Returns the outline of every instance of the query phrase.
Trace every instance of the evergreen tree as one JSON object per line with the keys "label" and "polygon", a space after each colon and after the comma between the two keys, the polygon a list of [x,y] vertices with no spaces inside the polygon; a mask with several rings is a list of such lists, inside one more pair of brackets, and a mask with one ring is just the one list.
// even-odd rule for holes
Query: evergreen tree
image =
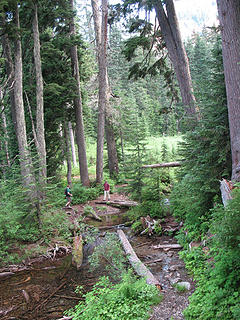
{"label": "evergreen tree", "polygon": [[205,87],[201,94],[207,97],[200,105],[202,118],[194,132],[191,132],[186,135],[185,140],[180,149],[180,153],[184,161],[180,171],[180,181],[175,188],[175,193],[172,200],[175,214],[186,220],[186,225],[189,229],[195,230],[198,234],[206,230],[207,226],[203,223],[209,220],[209,214],[208,210],[213,207],[216,195],[219,195],[219,180],[223,177],[228,177],[230,172],[230,151],[228,121],[227,114],[226,100],[221,51],[221,41],[219,35],[215,33],[211,38],[214,43],[211,61],[206,55],[205,62],[208,66],[208,91]]}

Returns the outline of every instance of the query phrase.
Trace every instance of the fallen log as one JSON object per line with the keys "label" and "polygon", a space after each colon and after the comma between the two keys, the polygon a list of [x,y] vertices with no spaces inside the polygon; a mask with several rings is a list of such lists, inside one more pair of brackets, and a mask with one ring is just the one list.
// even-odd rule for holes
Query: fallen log
{"label": "fallen log", "polygon": [[11,276],[15,274],[14,272],[3,272],[1,273],[0,274],[0,278],[5,278]]}
{"label": "fallen log", "polygon": [[182,247],[181,245],[177,244],[167,244],[163,245],[158,245],[152,247],[155,249],[181,249]]}
{"label": "fallen log", "polygon": [[102,204],[109,205],[115,207],[128,207],[126,208],[137,206],[138,204],[137,202],[133,201],[118,201],[114,200],[116,201],[95,201],[96,204]]}
{"label": "fallen log", "polygon": [[147,284],[154,285],[161,289],[161,286],[159,282],[150,271],[140,260],[137,256],[127,238],[122,230],[118,230],[117,232],[122,244],[125,251],[128,257],[130,263],[138,275],[142,277],[145,277],[146,279]]}
{"label": "fallen log", "polygon": [[181,162],[170,162],[166,163],[162,163],[147,165],[143,165],[142,168],[152,168],[167,167],[177,167],[181,166]]}
{"label": "fallen log", "polygon": [[102,221],[102,218],[98,216],[98,215],[95,211],[91,206],[85,206],[84,209],[84,215],[87,216],[87,215],[91,215],[91,217],[98,221]]}
{"label": "fallen log", "polygon": [[81,267],[83,259],[83,250],[82,237],[81,235],[79,236],[75,236],[73,242],[72,260],[73,265],[76,265],[77,269],[77,271]]}

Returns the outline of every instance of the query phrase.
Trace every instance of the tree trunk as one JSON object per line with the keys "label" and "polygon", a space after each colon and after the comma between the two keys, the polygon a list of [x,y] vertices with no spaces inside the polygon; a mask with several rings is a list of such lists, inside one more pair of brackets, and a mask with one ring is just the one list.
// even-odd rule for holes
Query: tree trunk
{"label": "tree trunk", "polygon": [[110,177],[115,177],[117,176],[119,172],[118,161],[117,153],[116,144],[113,127],[111,123],[110,118],[106,115],[105,123],[106,137],[107,142],[108,158],[108,165],[109,169]]}
{"label": "tree trunk", "polygon": [[75,146],[74,134],[71,121],[68,122],[68,127],[70,140],[71,148],[72,156],[73,166],[76,167],[77,165],[76,155]]}
{"label": "tree trunk", "polygon": [[[11,109],[11,114],[12,120],[14,127],[15,133],[15,135],[17,131],[16,128],[16,120],[15,103],[14,92],[13,88],[14,82],[14,64],[12,58],[11,47],[7,32],[6,33],[6,29],[5,32],[1,38],[2,40],[3,54],[5,59],[6,71],[9,80],[8,83],[9,92]],[[3,30],[6,24],[5,19],[0,17],[1,25],[2,23],[3,28]]]}
{"label": "tree trunk", "polygon": [[[23,186],[31,190],[29,194],[31,198],[35,197],[34,188],[35,184],[35,180],[32,171],[33,167],[32,166],[31,156],[28,149],[27,140],[25,119],[24,112],[23,96],[22,81],[22,54],[21,41],[19,31],[17,31],[16,39],[15,44],[15,73],[14,88],[15,108],[16,128],[16,132],[18,144],[20,159],[20,164]],[[18,9],[18,5],[16,5],[16,26],[18,30],[20,29],[19,14]]]}
{"label": "tree trunk", "polygon": [[128,257],[129,261],[136,272],[139,276],[147,278],[146,279],[146,283],[148,284],[158,286],[156,287],[161,288],[159,281],[155,278],[148,268],[140,261],[126,237],[123,231],[122,230],[118,230],[117,232],[120,239],[122,243],[124,249]]}
{"label": "tree trunk", "polygon": [[186,111],[188,115],[196,117],[195,97],[194,97],[191,77],[188,58],[182,41],[177,18],[174,6],[173,0],[166,0],[166,11],[165,11],[161,0],[155,0],[154,5],[161,30],[164,39],[166,44],[170,59],[173,65],[176,75],[177,80],[179,85],[182,99],[182,103],[186,106]]}
{"label": "tree trunk", "polygon": [[46,149],[45,138],[44,117],[44,113],[43,90],[43,83],[42,70],[40,50],[39,28],[38,27],[38,11],[37,4],[34,4],[34,12],[32,24],[34,44],[34,59],[36,75],[36,132],[38,143],[37,149],[39,160],[39,174],[40,184],[44,185],[46,182],[47,173],[46,160]]}
{"label": "tree trunk", "polygon": [[9,154],[8,145],[8,135],[6,118],[4,109],[4,105],[2,104],[3,100],[3,92],[1,86],[0,87],[0,106],[1,118],[2,122],[1,124],[3,135],[2,133],[3,141],[2,140],[3,148],[5,155],[5,163],[3,163],[3,170],[5,173],[5,167],[11,167]]}
{"label": "tree trunk", "polygon": [[[81,181],[84,186],[89,186],[90,184],[88,172],[87,157],[86,152],[86,148],[84,132],[83,116],[82,107],[81,89],[80,84],[79,67],[77,49],[77,45],[71,47],[71,58],[72,62],[73,74],[76,80],[77,84],[77,96],[74,100],[74,105],[76,121],[76,138],[78,149],[78,153],[80,173]],[[74,18],[72,17],[70,24],[70,36],[74,37],[76,33],[75,30]],[[74,5],[73,0],[69,0],[72,11],[74,11]]]}
{"label": "tree trunk", "polygon": [[[108,8],[107,10],[108,0],[102,0],[102,24],[100,27],[99,9],[98,4],[96,0],[91,0],[94,20],[95,37],[96,39],[97,57],[99,69],[99,94],[98,117],[98,129],[97,150],[96,179],[97,183],[101,183],[103,176],[103,159],[104,137],[104,126],[106,130],[106,135],[108,154],[108,159],[110,175],[118,174],[118,161],[117,157],[116,146],[113,129],[110,123],[110,111],[109,100],[110,90],[108,81],[107,62],[107,26]],[[105,125],[105,119],[106,121],[106,128]]]}
{"label": "tree trunk", "polygon": [[239,102],[240,92],[240,40],[240,5],[239,1],[233,0],[217,0],[218,11],[220,22],[222,38],[222,48],[224,71],[226,88],[230,133],[232,160],[232,181],[240,182],[240,106]]}
{"label": "tree trunk", "polygon": [[96,174],[96,182],[101,184],[103,177],[103,159],[104,137],[105,115],[105,110],[108,99],[107,64],[107,27],[108,7],[107,9],[108,1],[106,0],[102,0],[102,16],[101,33],[100,42],[98,48],[98,56],[99,74],[98,78],[99,82],[99,94],[98,117],[98,123],[97,146],[97,153]]}
{"label": "tree trunk", "polygon": [[67,157],[67,184],[71,186],[72,186],[71,175],[72,177],[72,170],[71,157],[69,140],[69,132],[66,121],[64,123],[64,131],[65,149],[65,154]]}

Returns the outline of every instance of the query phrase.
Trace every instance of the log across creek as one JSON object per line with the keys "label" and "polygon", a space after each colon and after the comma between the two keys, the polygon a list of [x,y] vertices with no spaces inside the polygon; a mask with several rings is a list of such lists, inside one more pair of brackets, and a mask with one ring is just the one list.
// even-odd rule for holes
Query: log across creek
{"label": "log across creek", "polygon": [[134,269],[137,274],[142,277],[145,277],[148,284],[157,286],[160,290],[161,286],[159,282],[145,265],[140,261],[124,233],[122,230],[118,230],[117,232],[120,240],[127,255],[130,263]]}

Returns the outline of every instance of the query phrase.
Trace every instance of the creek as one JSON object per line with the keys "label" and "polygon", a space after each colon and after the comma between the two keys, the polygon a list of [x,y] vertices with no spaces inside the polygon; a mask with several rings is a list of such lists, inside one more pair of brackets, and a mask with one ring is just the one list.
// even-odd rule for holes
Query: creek
{"label": "creek", "polygon": [[[74,306],[81,298],[75,291],[78,286],[83,286],[83,291],[88,292],[101,276],[105,275],[102,266],[93,272],[89,271],[88,259],[86,257],[89,248],[85,248],[84,252],[85,256],[82,267],[78,271],[72,264],[72,258],[71,254],[58,256],[54,259],[40,259],[32,260],[26,265],[17,266],[11,270],[13,274],[0,278],[0,319],[5,320],[53,320],[63,318],[63,312]],[[102,234],[109,231],[114,233],[118,227],[123,229],[138,256],[141,260],[151,271],[161,284],[164,292],[172,285],[168,278],[181,277],[182,280],[186,276],[184,267],[178,257],[177,251],[173,250],[157,250],[152,247],[160,243],[171,244],[176,242],[174,238],[166,235],[159,237],[135,236],[129,227],[123,226],[128,219],[126,210],[119,209],[117,213],[103,215],[101,222],[90,219],[86,222],[91,225],[99,228]]]}

